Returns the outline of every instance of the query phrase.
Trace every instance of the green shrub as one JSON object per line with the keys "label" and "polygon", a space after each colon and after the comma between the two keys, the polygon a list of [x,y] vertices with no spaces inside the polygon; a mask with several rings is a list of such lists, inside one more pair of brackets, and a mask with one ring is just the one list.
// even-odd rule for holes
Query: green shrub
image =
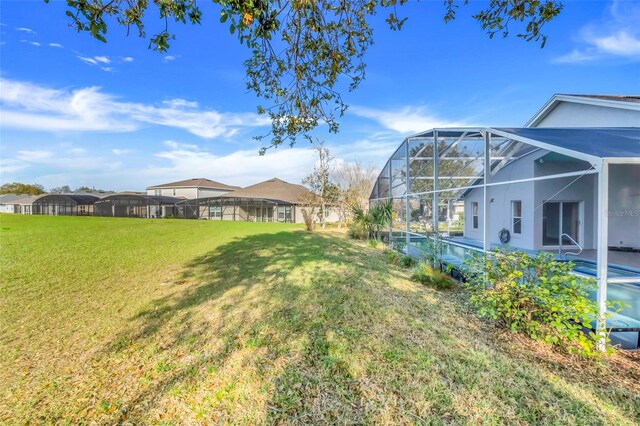
{"label": "green shrub", "polygon": [[439,289],[448,289],[452,287],[453,283],[452,279],[445,273],[438,270],[434,270],[431,266],[425,263],[420,263],[413,269],[411,277],[414,280],[422,284]]}
{"label": "green shrub", "polygon": [[387,262],[394,265],[398,263],[399,255],[397,254],[399,253],[394,250],[389,250],[386,252]]}
{"label": "green shrub", "polygon": [[399,264],[404,267],[411,267],[416,263],[415,259],[410,256],[406,255],[404,255],[399,258]]}
{"label": "green shrub", "polygon": [[368,242],[369,246],[373,248],[377,248],[379,244],[379,241],[375,239],[369,239]]}
{"label": "green shrub", "polygon": [[[467,261],[466,269],[475,273],[466,275],[467,286],[471,291],[470,301],[476,306],[480,315],[498,320],[514,332],[523,332],[532,338],[561,347],[570,352],[586,357],[598,357],[602,354],[597,349],[597,343],[601,342],[605,344],[609,342],[607,334],[586,333],[582,331],[591,327],[590,322],[598,316],[598,303],[589,297],[589,290],[595,289],[595,280],[577,276],[571,273],[574,265],[570,262],[557,262],[551,253],[540,253],[533,258],[522,252],[510,252],[499,250],[487,256],[477,255]],[[620,302],[610,302],[609,307],[615,308],[620,306]]]}
{"label": "green shrub", "polygon": [[363,240],[367,238],[368,234],[368,230],[356,224],[351,224],[348,226],[347,233],[348,237],[352,239]]}

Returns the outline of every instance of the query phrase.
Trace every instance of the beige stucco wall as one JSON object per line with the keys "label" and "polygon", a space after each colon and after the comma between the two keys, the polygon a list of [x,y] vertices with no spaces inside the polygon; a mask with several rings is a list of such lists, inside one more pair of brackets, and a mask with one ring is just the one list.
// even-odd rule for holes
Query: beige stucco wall
{"label": "beige stucco wall", "polygon": [[[191,188],[178,187],[174,188],[147,189],[147,195],[156,195],[176,197],[180,197],[188,199],[204,198],[211,197],[215,197],[226,193],[230,191],[224,190],[220,190],[201,188]],[[161,193],[155,192],[157,191]]]}

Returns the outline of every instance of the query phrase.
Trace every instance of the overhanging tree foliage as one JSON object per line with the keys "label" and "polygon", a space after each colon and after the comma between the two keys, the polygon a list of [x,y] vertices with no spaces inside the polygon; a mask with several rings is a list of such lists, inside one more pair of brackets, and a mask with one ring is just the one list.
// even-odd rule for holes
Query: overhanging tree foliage
{"label": "overhanging tree foliage", "polygon": [[[211,0],[221,7],[220,20],[252,53],[245,63],[248,88],[268,102],[268,106],[258,106],[258,112],[271,118],[270,146],[276,146],[286,141],[293,146],[297,136],[310,137],[308,132],[324,122],[332,133],[338,131],[338,118],[348,109],[337,86],[339,82],[346,83],[350,91],[356,89],[365,76],[364,54],[373,42],[372,17],[383,9],[391,11],[386,20],[392,30],[400,30],[407,18],[398,16],[397,9],[407,0]],[[113,20],[128,29],[135,28],[140,37],[146,37],[145,28],[149,9],[153,9],[165,23],[164,29],[150,38],[150,48],[164,52],[170,48],[169,42],[176,37],[169,27],[169,21],[200,24],[203,13],[195,0],[66,0],[70,9],[66,12],[78,32],[87,32],[105,43],[109,20]],[[547,37],[542,32],[544,25],[560,13],[563,6],[561,0],[491,0],[484,9],[473,15],[490,37],[499,34],[507,35],[514,24],[522,30],[516,35],[524,40],[540,42],[543,47]],[[454,19],[460,3],[467,4],[469,0],[444,0],[444,22]]]}

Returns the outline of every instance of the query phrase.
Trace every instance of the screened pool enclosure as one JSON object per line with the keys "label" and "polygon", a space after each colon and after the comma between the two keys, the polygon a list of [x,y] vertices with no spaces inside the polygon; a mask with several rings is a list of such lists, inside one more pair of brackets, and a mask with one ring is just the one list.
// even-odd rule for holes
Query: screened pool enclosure
{"label": "screened pool enclosure", "polygon": [[575,260],[575,273],[596,277],[598,284],[597,298],[601,314],[605,313],[607,296],[626,302],[628,306],[608,323],[606,327],[636,333],[640,327],[640,128],[449,128],[431,130],[408,137],[391,156],[376,181],[370,199],[371,204],[392,201],[393,217],[388,231],[390,244],[416,257],[424,255],[437,239],[442,242],[442,261],[456,269],[474,252],[497,248],[518,249],[533,254],[539,251],[555,252],[559,260]]}

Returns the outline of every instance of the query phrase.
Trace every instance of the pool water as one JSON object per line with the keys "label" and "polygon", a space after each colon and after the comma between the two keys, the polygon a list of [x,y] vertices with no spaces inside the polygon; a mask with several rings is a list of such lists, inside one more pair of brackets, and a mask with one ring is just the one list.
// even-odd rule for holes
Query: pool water
{"label": "pool water", "polygon": [[[626,283],[609,283],[607,290],[607,299],[624,302],[625,306],[619,314],[636,320],[640,320],[640,284]],[[459,242],[453,243],[443,241],[442,255],[445,262],[455,267],[461,266],[464,260],[472,256],[474,252],[478,252],[478,247],[475,245],[467,245]],[[411,236],[410,241],[409,254],[419,257],[421,253],[429,249],[430,245],[426,237]],[[591,261],[581,260],[572,260],[575,265],[573,270],[577,273],[593,277],[597,276],[596,263]],[[609,277],[616,278],[632,277],[636,278],[640,277],[640,271],[614,265],[609,265],[608,270]],[[590,291],[591,300],[596,300],[596,290]],[[404,235],[402,239],[398,241],[404,241]]]}

